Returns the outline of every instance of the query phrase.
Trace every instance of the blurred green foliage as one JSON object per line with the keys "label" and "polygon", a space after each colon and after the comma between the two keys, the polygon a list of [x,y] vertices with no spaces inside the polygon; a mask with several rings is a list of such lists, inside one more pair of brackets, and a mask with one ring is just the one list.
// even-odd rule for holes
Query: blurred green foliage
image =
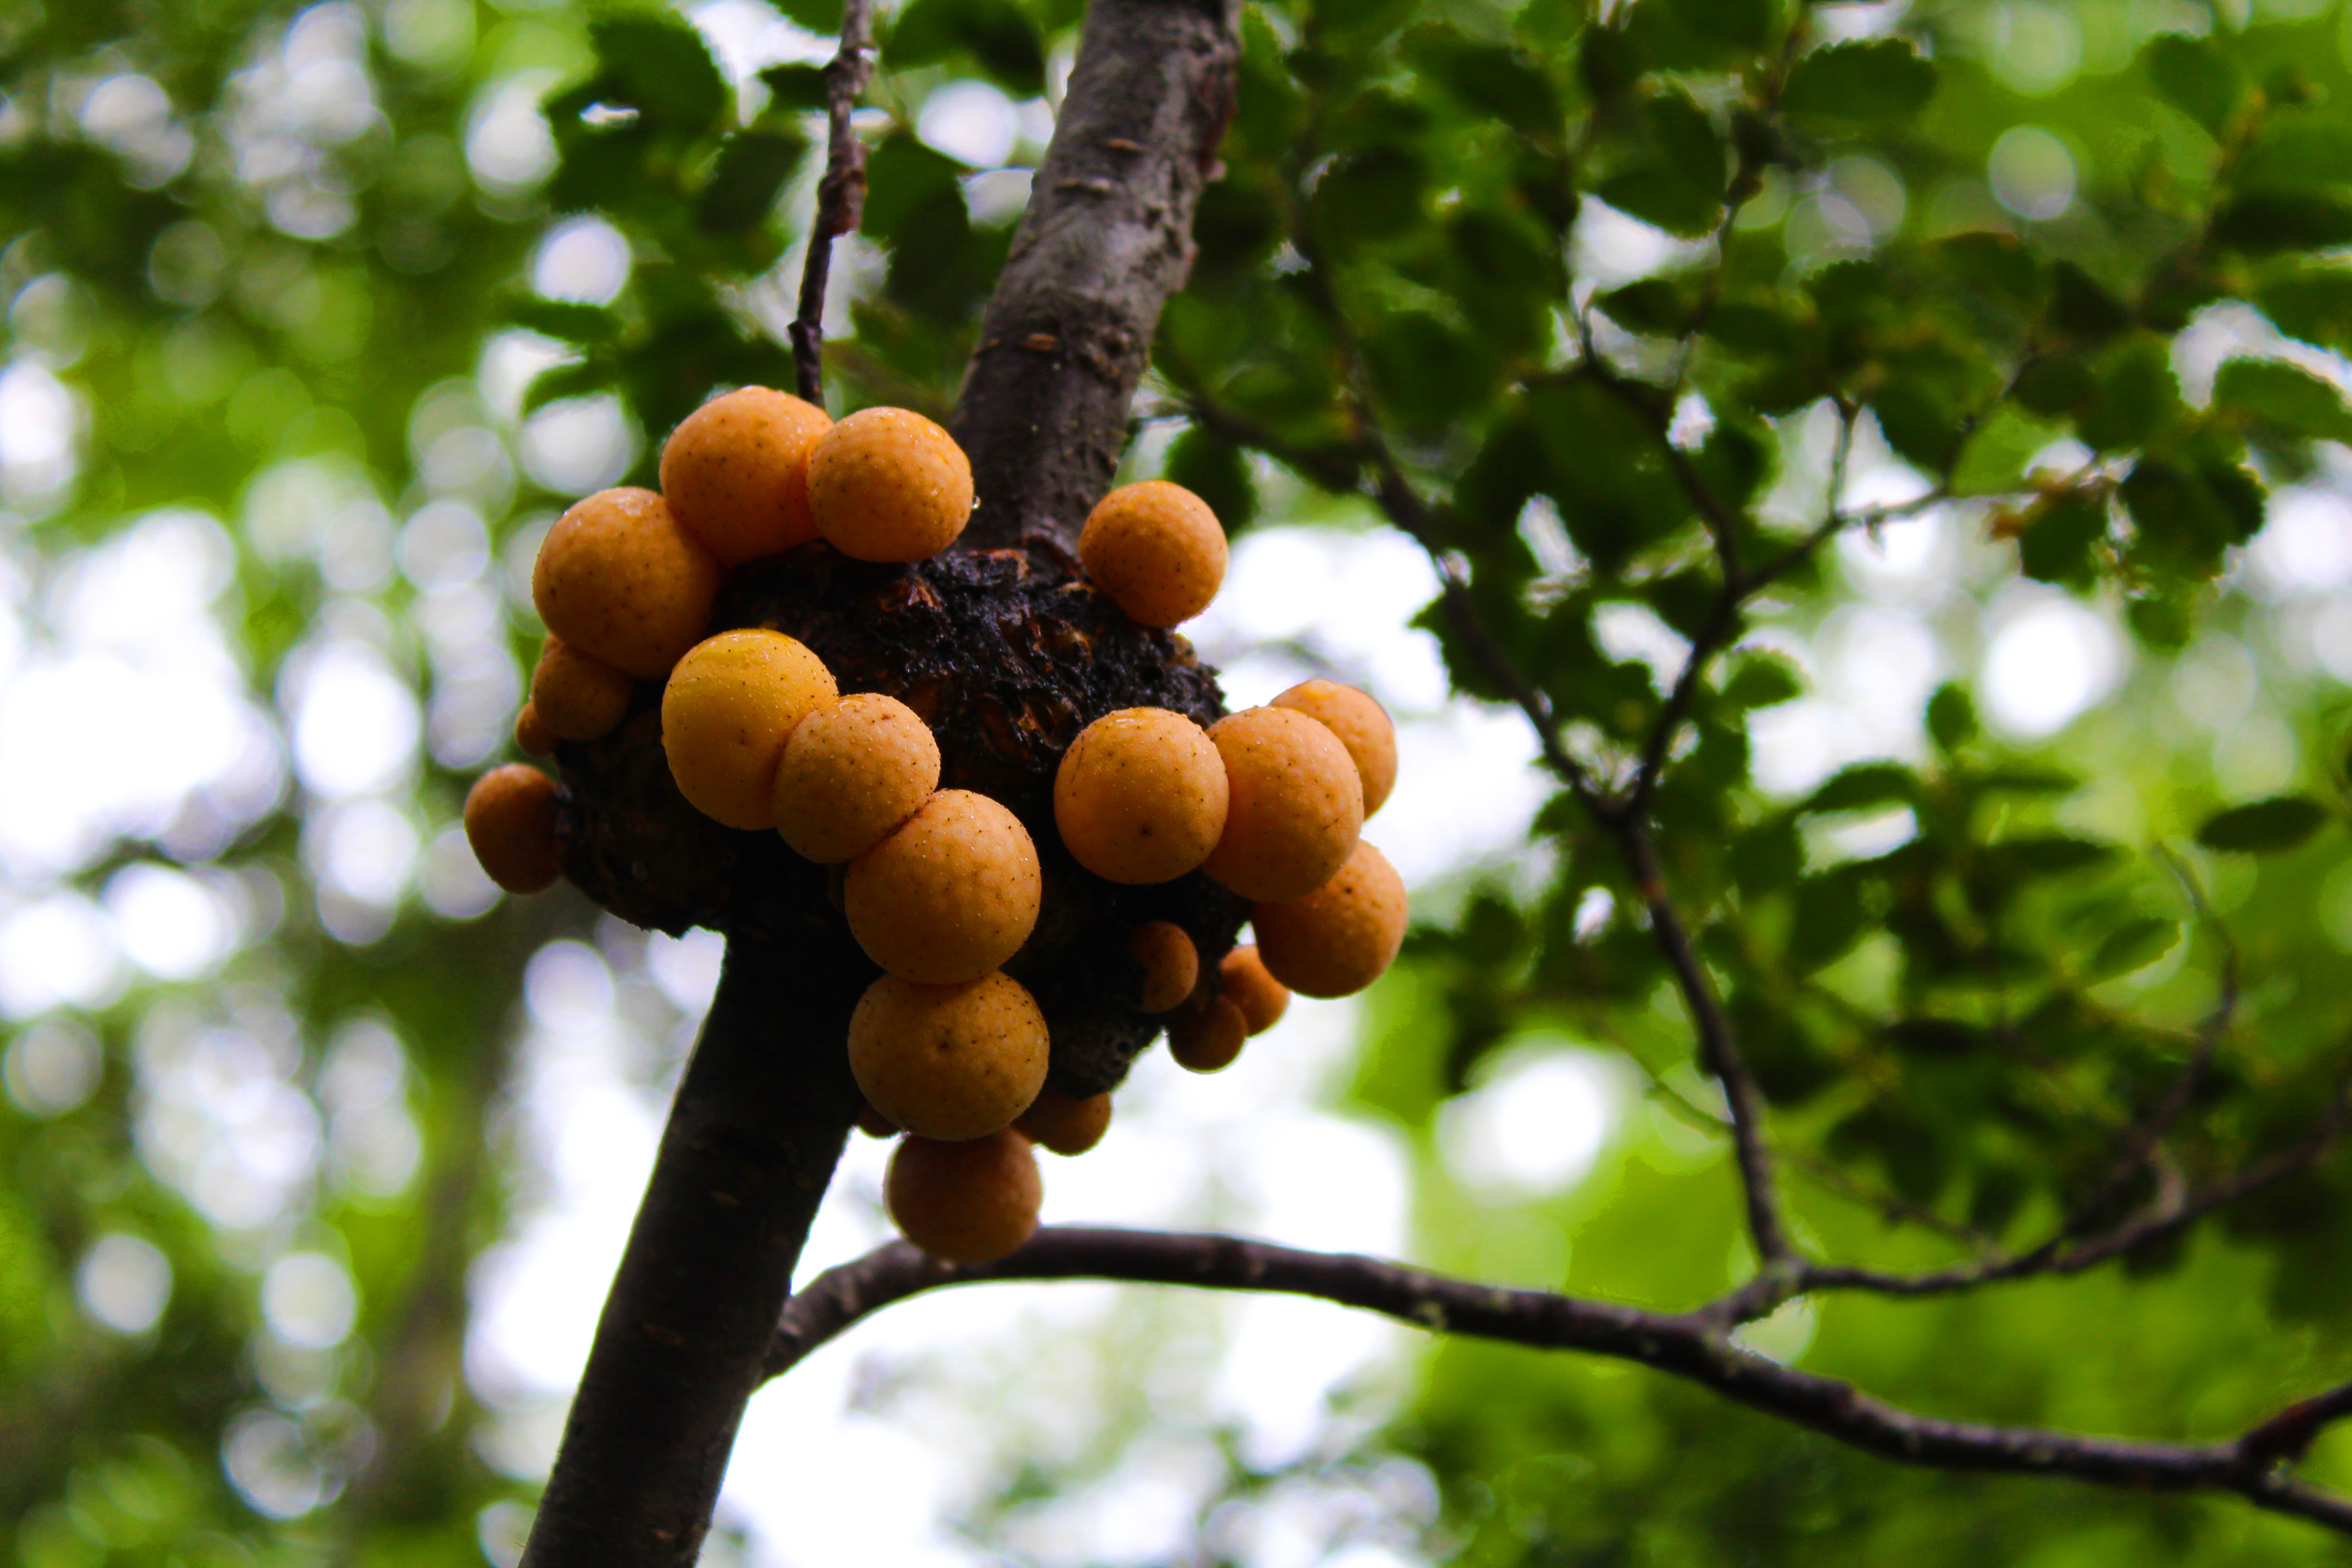
{"label": "blurred green foliage", "polygon": [[[2352,289],[2352,28],[2341,5],[1793,5],[1782,0],[1253,0],[1235,119],[1199,216],[1192,281],[1164,317],[1134,460],[1198,489],[1237,531],[1287,509],[1361,521],[1374,424],[1424,495],[1486,625],[1603,781],[1630,779],[1674,684],[1612,627],[1738,645],[1699,677],[1651,805],[1668,878],[1769,1101],[1800,1238],[1822,1256],[1924,1268],[2034,1244],[2070,1214],[2212,1029],[2213,1063],[2126,1206],[2214,1183],[2302,1137],[2338,1091],[2352,1031],[2337,973],[2352,938],[2352,848],[2343,832],[2344,671],[2313,654],[2317,599],[2254,582],[2242,560],[2283,490],[2344,510]],[[224,522],[235,674],[263,704],[353,625],[428,707],[426,759],[373,795],[441,846],[467,776],[503,743],[458,699],[516,689],[531,642],[515,552],[576,489],[652,477],[656,437],[718,385],[778,382],[817,130],[819,46],[737,84],[678,16],[653,6],[25,0],[0,16],[0,269],[8,359],[68,388],[79,421],[66,477],[11,468],[2,527],[16,617],[144,513],[191,506]],[[24,1563],[474,1563],[529,1490],[477,1451],[486,1413],[460,1373],[468,1271],[526,1180],[499,1123],[525,960],[555,936],[615,940],[574,901],[472,909],[409,886],[359,910],[320,868],[336,796],[303,778],[207,838],[151,825],[10,889],[11,908],[155,862],[246,879],[246,941],[208,974],[142,979],[79,1010],[105,1047],[94,1091],[0,1111],[0,1515]],[[1684,1019],[1616,850],[1564,795],[1540,814],[1528,867],[1462,869],[1381,992],[1344,1103],[1413,1149],[1417,1257],[1479,1276],[1685,1307],[1746,1268],[1733,1179]],[[2324,1537],[2231,1504],[1899,1470],[1633,1370],[1444,1344],[1357,1460],[1412,1457],[1443,1500],[1423,1550],[1475,1563],[2320,1562]],[[2085,1275],[1927,1301],[1808,1300],[1752,1331],[1759,1345],[1932,1413],[2152,1436],[2219,1437],[2346,1373],[2352,1174],[2336,1153],[2173,1241]],[[867,201],[830,396],[946,410],[1013,232],[1004,184],[918,136],[928,95],[961,79],[1050,102],[1076,37],[1076,0],[909,0],[881,17]],[[226,1225],[158,1149],[160,1057],[208,1029],[278,1043],[278,1079],[318,1105],[354,1023],[390,1030],[419,1158],[391,1191],[310,1179],[263,1224]],[[1958,543],[1933,626],[1948,671],[1898,747],[1790,787],[1757,779],[1759,726],[1818,697],[1867,581],[1829,534],[1895,531],[1921,513]],[[1484,1188],[1445,1155],[1457,1108],[1570,1042],[1615,1065],[1628,1110],[1592,1178],[1564,1194]],[[2116,694],[2045,740],[1980,719],[1977,655],[2024,581],[2069,596],[2128,636]],[[357,1289],[350,1337],[297,1356],[264,1321],[268,1267],[297,1247],[337,1258]],[[116,1332],[86,1306],[93,1247],[120,1234],[162,1250],[172,1285],[155,1324]],[[490,626],[460,658],[420,518],[447,501],[478,520],[487,555],[463,584]],[[626,246],[611,287],[533,286],[565,224],[593,215]],[[1494,673],[1433,614],[1459,692],[1500,699]],[[1726,607],[1724,560],[1784,568],[1763,595]],[[2218,666],[2247,671],[2227,712],[2178,695]],[[2352,1443],[2337,1436],[2310,1473],[2352,1485]],[[821,35],[838,6],[783,0],[781,14]],[[1232,1496],[1276,1483],[1233,1459]]]}

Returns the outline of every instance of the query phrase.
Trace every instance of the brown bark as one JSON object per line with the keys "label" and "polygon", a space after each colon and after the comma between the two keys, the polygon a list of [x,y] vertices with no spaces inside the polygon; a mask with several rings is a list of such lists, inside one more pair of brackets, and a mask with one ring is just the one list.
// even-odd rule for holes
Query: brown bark
{"label": "brown bark", "polygon": [[[696,1560],[745,1403],[757,1384],[799,1252],[859,1100],[843,1050],[848,1014],[873,971],[831,920],[796,934],[778,900],[721,899],[737,910],[719,992],[677,1096],[649,1186],[612,1289],[523,1561],[525,1568],[656,1568]],[[1160,310],[1190,265],[1192,215],[1232,105],[1238,0],[1093,0],[1058,128],[996,292],[956,416],[956,432],[973,458],[982,510],[964,540],[977,548],[1023,538],[1066,548],[1112,474]],[[656,869],[628,855],[600,878],[596,832],[574,803],[567,820],[568,867],[608,903],[667,926],[697,900],[629,903],[629,885]],[[678,840],[687,860],[725,864],[701,834]],[[568,780],[575,768],[594,759],[576,746],[564,757]],[[818,913],[822,900],[780,900]]]}
{"label": "brown bark", "polygon": [[1191,268],[1192,215],[1234,105],[1238,0],[1094,0],[1052,144],[1036,176],[950,425],[972,461],[981,507],[961,542],[982,550],[1045,540],[1071,548],[1087,512],[1108,488],[1128,437],[1128,415],[1162,307]]}
{"label": "brown bark", "polygon": [[805,1237],[859,1102],[844,1051],[847,1016],[865,979],[825,942],[776,943],[740,933],[730,940],[719,989],[678,1091],[650,1182],[608,1299],[523,1561],[527,1568],[656,1568],[695,1562],[735,1436]]}

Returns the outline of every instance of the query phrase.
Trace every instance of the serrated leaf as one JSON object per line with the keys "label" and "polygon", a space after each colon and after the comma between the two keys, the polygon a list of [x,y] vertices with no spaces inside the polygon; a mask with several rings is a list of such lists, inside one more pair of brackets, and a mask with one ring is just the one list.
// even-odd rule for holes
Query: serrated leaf
{"label": "serrated leaf", "polygon": [[2342,350],[2352,349],[2352,267],[2332,265],[2300,268],[2267,282],[2255,291],[2255,300],[2281,331],[2313,344]]}
{"label": "serrated leaf", "polygon": [[2324,804],[2306,796],[2291,795],[2271,797],[2226,809],[2209,818],[2197,831],[2197,841],[2208,848],[2231,853],[2270,854],[2293,849],[2306,841],[2329,821],[2331,813]]}
{"label": "serrated leaf", "polygon": [[2284,361],[2240,358],[2228,361],[2220,368],[2215,384],[2215,407],[2240,413],[2299,436],[2340,441],[2352,440],[2352,409],[2334,384]]}
{"label": "serrated leaf", "polygon": [[1783,108],[1792,115],[1853,125],[1898,123],[1916,115],[1934,94],[1937,68],[1905,40],[1884,38],[1832,44],[1802,56],[1790,72],[1782,98]]}

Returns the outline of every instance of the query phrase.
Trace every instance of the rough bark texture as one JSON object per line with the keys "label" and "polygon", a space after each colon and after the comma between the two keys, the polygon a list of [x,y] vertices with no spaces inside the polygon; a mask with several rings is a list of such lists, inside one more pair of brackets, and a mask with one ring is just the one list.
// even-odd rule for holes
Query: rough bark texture
{"label": "rough bark texture", "polygon": [[848,1014],[863,984],[829,933],[818,928],[797,942],[734,935],[713,1007],[677,1093],[651,1180],[608,1300],[523,1561],[525,1568],[657,1568],[696,1561],[744,1405],[753,1389],[800,1251],[859,1101],[842,1047]]}
{"label": "rough bark texture", "polygon": [[[956,432],[973,459],[982,509],[957,552],[909,568],[863,566],[814,548],[732,574],[713,626],[772,626],[806,639],[848,690],[887,690],[922,711],[941,741],[946,784],[983,789],[1024,816],[1044,860],[1048,889],[1036,936],[1007,967],[1036,993],[1052,1026],[1054,1085],[1079,1095],[1112,1086],[1158,1028],[1126,999],[1139,976],[1118,944],[1141,921],[1176,920],[1211,961],[1232,946],[1243,905],[1197,875],[1160,888],[1115,889],[1070,864],[1050,823],[1052,767],[1082,724],[1117,707],[1158,704],[1208,722],[1223,710],[1213,678],[1180,637],[1136,627],[1077,578],[1072,551],[1078,525],[1110,479],[1160,309],[1188,267],[1192,211],[1231,107],[1238,0],[1094,0],[1061,118],[962,396]],[[656,687],[641,683],[632,715],[612,737],[559,752],[566,789],[559,821],[567,876],[606,908],[640,925],[674,931],[699,923],[730,931],[727,971],[676,1104],[523,1559],[525,1568],[656,1568],[695,1561],[744,1405],[756,1384],[799,1251],[858,1101],[844,1050],[849,1010],[875,974],[832,903],[829,873],[788,853],[773,834],[738,834],[698,816],[677,794],[660,748]]]}
{"label": "rough bark texture", "polygon": [[1163,303],[1190,270],[1192,216],[1234,104],[1239,0],[1094,0],[1057,127],[989,309],[950,427],[973,459],[980,510],[966,535],[975,548],[992,548],[1044,537],[1071,547],[1088,510],[1108,487],[1127,440],[1127,418]]}

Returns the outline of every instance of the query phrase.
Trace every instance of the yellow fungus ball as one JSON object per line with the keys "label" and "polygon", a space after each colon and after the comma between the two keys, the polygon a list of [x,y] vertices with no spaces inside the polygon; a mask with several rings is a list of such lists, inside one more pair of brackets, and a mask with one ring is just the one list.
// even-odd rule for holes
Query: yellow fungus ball
{"label": "yellow fungus ball", "polygon": [[1149,626],[1169,628],[1202,612],[1215,597],[1227,566],[1226,536],[1211,509],[1189,489],[1164,480],[1149,480],[1112,489],[1092,510],[1082,530],[1077,551],[1088,577],[1135,622]]}
{"label": "yellow fungus ball", "polygon": [[1045,1089],[1013,1124],[1016,1131],[1050,1151],[1067,1157],[1082,1154],[1098,1144],[1108,1131],[1112,1116],[1111,1097],[1108,1092],[1080,1099]]}
{"label": "yellow fungus ball", "polygon": [[977,979],[1012,957],[1027,939],[1037,918],[1041,890],[1040,866],[1029,834],[1009,809],[985,796],[960,789],[939,792],[889,837],[848,864],[843,903],[853,935],[870,959],[895,976],[941,985]]}
{"label": "yellow fungus ball", "polygon": [[1349,995],[1363,990],[1387,970],[1400,949],[1407,923],[1407,896],[1401,878],[1381,852],[1369,843],[1360,843],[1345,866],[1327,884],[1300,899],[1255,904],[1251,918],[1265,968],[1275,978],[1304,995],[1327,998]]}
{"label": "yellow fungus ball", "polygon": [[1268,972],[1256,946],[1245,945],[1232,950],[1220,963],[1218,994],[1232,1000],[1244,1015],[1249,1035],[1255,1037],[1271,1028],[1284,1016],[1290,1000],[1290,991]]}
{"label": "yellow fungus ball", "polygon": [[926,417],[904,409],[875,407],[854,414],[836,424],[818,441],[808,462],[808,500],[817,530],[835,548],[852,558],[875,562],[913,562],[937,554],[960,535],[972,511],[974,490],[970,460],[946,430]]}
{"label": "yellow fungus ball", "polygon": [[542,759],[552,754],[557,738],[550,732],[533,703],[527,701],[519,713],[514,726],[513,736],[517,748],[527,755]]}
{"label": "yellow fungus ball", "polygon": [[1043,1196],[1042,1178],[1031,1144],[1009,1128],[982,1139],[945,1142],[912,1135],[901,1141],[893,1154],[884,1185],[887,1208],[906,1239],[930,1257],[953,1264],[976,1265],[994,1261],[1015,1249],[1034,1233]]}
{"label": "yellow fungus ball", "polygon": [[1048,1031],[1044,1016],[1026,988],[999,972],[961,984],[932,986],[886,974],[868,988],[852,1015],[848,1033],[849,1060],[857,1083],[870,1103],[893,1123],[927,1139],[961,1140],[984,1136],[1010,1125],[1037,1098],[1048,1064]]}
{"label": "yellow fungus ball", "polygon": [[790,733],[805,716],[838,695],[833,677],[815,654],[792,637],[761,628],[721,633],[695,646],[672,669],[661,700],[662,740],[673,778],[690,804],[725,826],[750,830],[773,826],[772,792],[779,760]]}
{"label": "yellow fungus ball", "polygon": [[625,717],[634,684],[631,676],[553,636],[548,637],[532,677],[530,700],[549,732],[559,740],[583,741],[596,740],[616,729]]}
{"label": "yellow fungus ball", "polygon": [[464,828],[476,858],[493,882],[509,893],[527,894],[546,890],[560,878],[562,869],[555,813],[556,780],[535,767],[519,763],[502,765],[487,773],[471,786],[463,808]]}
{"label": "yellow fungus ball", "polygon": [[1348,752],[1359,773],[1365,817],[1372,816],[1388,798],[1396,779],[1398,758],[1394,726],[1382,706],[1367,693],[1328,679],[1316,679],[1296,685],[1275,698],[1271,705],[1305,713],[1331,730]]}
{"label": "yellow fungus ball", "polygon": [[1174,1008],[1193,992],[1199,977],[1199,963],[1196,948],[1188,934],[1174,923],[1163,921],[1150,922],[1131,932],[1126,943],[1126,952],[1144,967],[1144,976],[1138,1005],[1143,1012],[1157,1014]]}
{"label": "yellow fungus ball", "polygon": [[759,386],[746,386],[708,401],[678,425],[663,447],[659,471],[662,493],[685,528],[725,567],[783,552],[817,537],[806,498],[808,457],[833,422],[822,409],[790,394]]}
{"label": "yellow fungus ball", "polygon": [[1169,881],[1198,868],[1215,847],[1225,828],[1229,791],[1224,763],[1210,736],[1186,716],[1160,708],[1133,708],[1108,714],[1087,726],[1066,752],[1056,771],[1054,794],[1055,823],[1066,847],[1084,868],[1115,883],[1143,884]]}
{"label": "yellow fungus ball", "polygon": [[1213,1073],[1231,1065],[1241,1053],[1249,1032],[1246,1020],[1238,1005],[1221,995],[1212,998],[1202,1010],[1170,1023],[1167,1032],[1171,1054],[1181,1068],[1199,1073]]}
{"label": "yellow fungus ball", "polygon": [[823,865],[849,861],[882,841],[923,805],[939,785],[941,756],[930,729],[907,705],[887,695],[860,692],[814,710],[794,729],[784,748],[772,787],[772,814],[776,828],[794,851]]}
{"label": "yellow fungus ball", "polygon": [[898,1136],[903,1130],[868,1102],[862,1102],[856,1115],[855,1123],[857,1130],[870,1137],[887,1139]]}
{"label": "yellow fungus ball", "polygon": [[1297,899],[1322,885],[1345,863],[1357,840],[1362,819],[1360,785],[1354,763],[1329,728],[1289,708],[1250,709],[1220,721],[1207,731],[1223,758],[1230,789],[1224,833],[1202,867],[1211,877],[1239,895],[1255,900]]}
{"label": "yellow fungus ball", "polygon": [[705,633],[721,570],[707,550],[684,531],[661,496],[648,489],[623,488],[598,492],[572,505],[551,527],[539,551],[531,578],[534,605],[549,630],[565,642],[631,676],[659,679]]}

